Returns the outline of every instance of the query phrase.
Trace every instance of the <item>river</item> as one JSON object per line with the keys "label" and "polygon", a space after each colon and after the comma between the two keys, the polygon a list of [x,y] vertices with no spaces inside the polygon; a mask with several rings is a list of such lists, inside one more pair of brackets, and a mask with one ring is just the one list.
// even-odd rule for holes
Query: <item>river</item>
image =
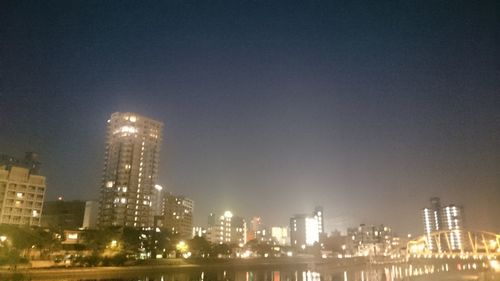
{"label": "river", "polygon": [[99,273],[97,269],[94,274],[83,274],[76,271],[70,277],[63,269],[60,273],[66,273],[65,276],[58,277],[57,273],[47,276],[27,275],[17,280],[91,281],[453,281],[468,280],[487,281],[500,280],[500,274],[495,272],[484,263],[478,262],[466,262],[468,263],[412,264],[401,264],[351,267],[342,269],[333,267],[309,268],[277,267],[273,268],[267,267],[246,269],[229,267],[225,268],[186,268],[159,270],[145,270],[129,272],[125,274],[119,270],[112,273]]}

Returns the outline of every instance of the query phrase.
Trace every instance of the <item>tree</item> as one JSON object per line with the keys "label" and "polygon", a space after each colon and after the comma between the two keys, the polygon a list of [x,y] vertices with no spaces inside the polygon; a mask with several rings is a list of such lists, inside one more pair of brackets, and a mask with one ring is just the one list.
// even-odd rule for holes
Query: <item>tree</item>
{"label": "tree", "polygon": [[204,237],[196,236],[194,238],[188,241],[189,248],[194,258],[195,257],[209,257],[210,255],[211,250],[211,246],[210,242],[205,239]]}
{"label": "tree", "polygon": [[231,248],[229,245],[225,244],[217,244],[212,248],[212,252],[211,256],[216,257],[228,257],[231,253]]}

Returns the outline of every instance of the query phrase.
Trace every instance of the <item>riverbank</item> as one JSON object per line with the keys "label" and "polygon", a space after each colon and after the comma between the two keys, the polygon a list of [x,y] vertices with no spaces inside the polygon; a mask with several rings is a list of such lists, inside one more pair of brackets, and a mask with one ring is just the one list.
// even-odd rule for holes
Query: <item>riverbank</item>
{"label": "riverbank", "polygon": [[14,271],[5,269],[0,270],[0,280],[11,280],[16,276],[22,276],[24,279],[19,280],[42,280],[65,279],[77,279],[110,278],[124,278],[137,276],[143,273],[151,274],[167,272],[200,271],[215,271],[227,268],[238,270],[273,269],[277,268],[282,269],[289,269],[304,270],[311,269],[318,262],[312,259],[250,259],[246,260],[238,259],[229,259],[227,260],[214,260],[201,262],[193,260],[158,260],[149,262],[146,264],[123,266],[105,267],[63,267],[41,268],[20,268]]}

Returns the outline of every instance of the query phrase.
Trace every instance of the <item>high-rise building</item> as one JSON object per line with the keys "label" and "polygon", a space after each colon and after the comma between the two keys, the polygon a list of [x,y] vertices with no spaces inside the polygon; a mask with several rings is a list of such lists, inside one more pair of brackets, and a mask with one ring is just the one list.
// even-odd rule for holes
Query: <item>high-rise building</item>
{"label": "high-rise building", "polygon": [[208,227],[212,227],[216,225],[216,217],[214,213],[210,213],[208,217],[207,224]]}
{"label": "high-rise building", "polygon": [[452,204],[443,208],[443,226],[445,229],[450,231],[448,239],[450,244],[451,250],[455,251],[456,250],[462,250],[464,237],[463,236],[463,227],[464,222],[463,217],[463,208]]}
{"label": "high-rise building", "polygon": [[145,227],[151,227],[154,223],[154,206],[155,186],[157,182],[160,147],[162,140],[163,123],[134,113],[124,113],[118,112],[112,114],[108,122],[105,160],[101,190],[99,217],[99,227],[112,226]]}
{"label": "high-rise building", "polygon": [[442,230],[441,207],[440,198],[436,197],[432,197],[430,200],[431,206],[430,208],[426,208],[422,209],[422,214],[424,226],[424,231],[426,238],[428,242],[429,248],[431,251],[436,249],[441,243],[436,243],[435,239],[432,238],[431,234],[436,231]]}
{"label": "high-rise building", "polygon": [[194,201],[190,199],[183,196],[175,196],[167,192],[163,198],[163,207],[162,216],[163,220],[162,225],[174,234],[178,234],[182,239],[187,239],[192,237],[193,229],[193,219]]}
{"label": "high-rise building", "polygon": [[262,219],[259,217],[256,216],[252,218],[250,222],[250,226],[247,233],[247,237],[249,241],[255,239],[259,239],[259,240],[264,237],[262,237],[263,232]]}
{"label": "high-rise building", "polygon": [[[429,250],[440,252],[444,250],[444,248],[449,248],[449,250],[461,250],[463,241],[463,229],[464,225],[463,216],[463,208],[452,204],[442,207],[439,198],[433,197],[430,201],[431,208],[424,208],[422,212],[424,227],[424,232]],[[438,231],[450,231],[445,237],[440,235],[440,240],[431,234]]]}
{"label": "high-rise building", "polygon": [[244,218],[238,216],[234,216],[232,212],[226,210],[223,215],[219,217],[219,218],[214,226],[209,226],[207,230],[207,238],[210,242],[214,243],[223,244],[233,244],[244,245],[247,241],[247,227]]}
{"label": "high-rise building", "polygon": [[320,237],[324,232],[324,227],[323,208],[318,206],[315,209],[312,215],[303,215],[305,214],[296,215],[290,219],[290,242],[292,246],[300,247],[311,246],[320,241]]}
{"label": "high-rise building", "polygon": [[370,225],[362,224],[355,228],[347,228],[347,237],[346,250],[351,254],[356,256],[379,255],[389,254],[395,249],[397,240],[392,233],[392,231],[389,227],[382,225]]}
{"label": "high-rise building", "polygon": [[313,216],[317,222],[318,229],[318,233],[320,237],[325,233],[324,230],[324,220],[323,215],[324,217],[323,207],[319,206],[317,206],[314,211],[313,214]]}
{"label": "high-rise building", "polygon": [[85,204],[85,209],[84,214],[83,223],[82,227],[88,229],[92,229],[97,227],[98,213],[99,210],[98,207],[99,206],[98,201],[86,201]]}
{"label": "high-rise building", "polygon": [[290,233],[291,245],[297,247],[305,247],[306,243],[306,223],[307,215],[299,214],[300,215],[296,215],[290,219]]}
{"label": "high-rise building", "polygon": [[284,246],[285,245],[290,245],[290,241],[289,230],[287,227],[272,227],[271,230],[271,235],[274,240],[280,245]]}
{"label": "high-rise building", "polygon": [[45,177],[40,175],[31,174],[29,168],[19,167],[14,166],[0,165],[0,224],[7,224],[35,226],[40,226],[44,197],[46,189]]}

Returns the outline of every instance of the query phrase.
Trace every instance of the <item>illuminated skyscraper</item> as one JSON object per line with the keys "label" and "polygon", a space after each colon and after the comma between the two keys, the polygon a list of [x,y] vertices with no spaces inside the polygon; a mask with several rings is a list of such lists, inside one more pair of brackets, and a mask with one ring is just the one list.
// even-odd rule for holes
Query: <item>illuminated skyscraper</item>
{"label": "illuminated skyscraper", "polygon": [[323,207],[319,206],[317,206],[314,211],[313,216],[316,219],[318,228],[318,234],[321,236],[324,232],[324,217]]}
{"label": "illuminated skyscraper", "polygon": [[431,208],[423,208],[422,212],[424,227],[424,231],[430,250],[436,250],[439,245],[431,236],[431,233],[442,229],[441,210],[441,206],[439,197],[432,197],[430,200]]}
{"label": "illuminated skyscraper", "polygon": [[[463,233],[462,235],[464,225],[463,216],[463,208],[452,204],[441,208],[440,199],[436,197],[430,199],[431,204],[431,208],[424,208],[422,212],[424,227],[424,232],[426,237],[429,250],[440,252],[449,247],[452,250],[461,250],[463,241]],[[446,238],[442,237],[438,239],[432,236],[432,233],[438,231],[450,231]]]}
{"label": "illuminated skyscraper", "polygon": [[163,123],[132,113],[122,113],[118,112],[112,114],[108,122],[105,160],[101,190],[99,217],[99,227],[112,226],[149,227],[153,225],[155,186],[157,181],[160,147],[162,140],[162,133]]}
{"label": "illuminated skyscraper", "polygon": [[452,204],[444,207],[443,210],[443,219],[444,225],[443,225],[445,229],[451,231],[448,238],[450,243],[451,250],[462,250],[463,238],[463,208]]}

